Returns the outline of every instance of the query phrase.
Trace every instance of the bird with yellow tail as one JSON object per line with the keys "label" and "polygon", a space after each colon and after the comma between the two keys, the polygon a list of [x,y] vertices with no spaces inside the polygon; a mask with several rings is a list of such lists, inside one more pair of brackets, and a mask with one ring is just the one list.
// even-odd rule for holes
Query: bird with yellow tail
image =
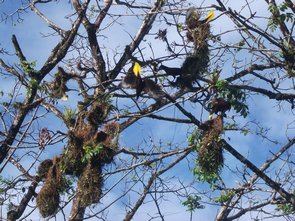
{"label": "bird with yellow tail", "polygon": [[142,79],[140,75],[141,70],[141,66],[136,62],[135,61],[129,69],[126,75],[122,80],[120,86],[121,84],[122,88],[136,89],[136,94],[137,98],[139,97],[143,89],[143,83]]}
{"label": "bird with yellow tail", "polygon": [[201,19],[201,12],[197,10],[194,8],[190,8],[187,13],[186,20],[187,31],[186,35],[188,40],[195,43],[196,48],[203,47],[210,34],[210,27],[209,22],[213,21],[214,15],[214,11],[210,11],[206,17],[205,19]]}
{"label": "bird with yellow tail", "polygon": [[200,26],[201,25],[208,23],[213,20],[214,16],[214,12],[213,10],[209,11],[208,16],[207,14],[206,18],[201,20],[201,15],[200,11],[197,10],[193,7],[192,7],[188,9],[186,17],[186,24],[189,30],[190,29],[194,29]]}
{"label": "bird with yellow tail", "polygon": [[125,77],[123,78],[121,82],[121,86],[124,88],[136,89],[136,94],[137,100],[143,91],[145,93],[147,94],[156,100],[157,100],[161,98],[166,95],[165,94],[162,90],[160,86],[150,79],[142,79],[140,73],[141,75],[141,67],[139,63],[135,62],[134,62],[130,69],[128,71]]}
{"label": "bird with yellow tail", "polygon": [[139,63],[135,62],[133,66],[133,74],[135,75],[136,79],[136,93],[137,99],[138,99],[144,87],[144,83],[143,82],[140,73],[141,75],[141,67]]}

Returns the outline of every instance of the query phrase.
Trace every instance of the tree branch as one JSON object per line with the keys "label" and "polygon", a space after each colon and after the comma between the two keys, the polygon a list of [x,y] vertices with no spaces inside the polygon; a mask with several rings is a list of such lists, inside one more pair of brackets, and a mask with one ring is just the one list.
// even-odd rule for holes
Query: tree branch
{"label": "tree branch", "polygon": [[[216,218],[216,221],[222,221],[226,220],[226,219],[232,210],[239,201],[242,196],[242,193],[240,193],[237,197],[233,196],[227,201],[225,205],[223,205],[218,214]],[[291,147],[295,144],[295,137],[292,139],[285,145],[270,159],[265,162],[259,169],[262,173],[263,172],[270,167],[270,165],[278,159],[284,153]],[[257,174],[255,174],[240,188],[246,188],[253,184],[259,177]]]}
{"label": "tree branch", "polygon": [[[230,145],[223,139],[222,142],[224,149],[225,149],[229,152],[236,158],[241,162],[244,164],[251,170],[259,177],[265,181],[267,185],[274,189],[277,192],[284,198],[286,199],[286,201],[294,205],[295,207],[295,197],[294,195],[289,193],[280,186],[280,184],[279,184],[274,181],[268,176],[264,173],[252,163],[247,159],[243,156]],[[294,144],[295,142],[295,137],[292,143]]]}
{"label": "tree branch", "polygon": [[144,37],[149,31],[152,27],[153,23],[157,17],[157,13],[165,3],[165,1],[163,0],[157,0],[154,4],[153,8],[149,11],[144,19],[144,20],[136,35],[132,41],[126,48],[123,54],[113,70],[111,71],[110,75],[110,79],[115,79],[125,64],[129,59],[131,54],[135,51]]}
{"label": "tree branch", "polygon": [[136,203],[131,210],[126,215],[123,221],[130,221],[134,216],[136,212],[142,204],[150,189],[155,179],[173,167],[186,157],[190,152],[191,151],[187,151],[186,153],[181,156],[172,163],[165,168],[157,172],[153,173],[149,180],[148,180],[147,184],[144,189],[140,197]]}
{"label": "tree branch", "polygon": [[32,198],[32,197],[36,195],[35,190],[37,186],[38,182],[34,181],[33,181],[31,185],[28,189],[28,191],[22,199],[19,205],[18,205],[16,210],[12,210],[8,211],[7,216],[7,220],[14,221],[20,218],[28,205],[28,204]]}

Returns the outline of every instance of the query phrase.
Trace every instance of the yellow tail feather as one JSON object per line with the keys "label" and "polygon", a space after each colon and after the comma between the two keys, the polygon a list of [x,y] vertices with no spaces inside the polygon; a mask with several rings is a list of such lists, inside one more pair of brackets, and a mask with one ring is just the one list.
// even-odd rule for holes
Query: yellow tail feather
{"label": "yellow tail feather", "polygon": [[214,16],[214,12],[212,9],[208,14],[205,20],[207,21],[205,22],[211,22],[209,21],[213,20]]}
{"label": "yellow tail feather", "polygon": [[140,64],[136,62],[135,61],[133,69],[133,73],[137,76],[140,76],[141,68]]}

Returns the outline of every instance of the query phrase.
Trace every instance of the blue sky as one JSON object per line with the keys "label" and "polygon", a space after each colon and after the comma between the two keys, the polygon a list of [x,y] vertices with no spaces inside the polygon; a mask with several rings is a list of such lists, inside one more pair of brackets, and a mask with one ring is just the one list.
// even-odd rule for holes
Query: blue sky
{"label": "blue sky", "polygon": [[[287,142],[287,136],[294,136],[294,116],[288,105],[284,105],[284,109],[280,110],[275,104],[262,96],[254,95],[248,99],[250,114],[245,120],[241,116],[235,119],[243,125],[255,120],[265,127],[270,128],[269,135],[273,140],[279,140],[277,145],[252,134],[243,137],[239,132],[227,132],[224,136],[233,147],[259,167],[262,163]],[[14,50],[11,43],[11,35],[16,34],[24,53],[29,61],[37,60],[37,68],[42,66],[59,37],[39,37],[43,35],[48,35],[52,32],[45,23],[29,10],[28,13],[22,14],[23,21],[18,23],[14,20],[9,20],[5,23],[0,23],[0,32],[5,34],[1,36],[0,47],[4,47],[12,54]],[[173,141],[183,148],[187,145],[187,134],[192,131],[193,125],[176,124],[169,122],[158,121],[145,118],[134,124],[120,135],[120,147],[125,148],[132,148],[137,149],[137,147],[152,148],[153,144],[157,146]],[[134,36],[140,25],[140,20],[130,16],[122,16],[112,30],[113,34],[106,30],[102,30],[102,34],[108,34],[109,38],[99,38],[109,48],[108,55],[112,58],[115,49],[123,49],[130,40],[129,34]],[[71,6],[65,2],[59,1],[59,3],[52,3],[42,9],[53,21],[65,28],[70,24],[64,17],[72,11]],[[166,213],[168,220],[189,220],[190,215],[175,196],[169,196],[169,200],[161,202]],[[192,167],[195,156],[190,156],[168,174],[175,175],[171,182],[180,185],[179,180],[187,184],[194,181],[194,177],[188,168],[188,164]],[[124,205],[130,199],[134,202],[138,198],[131,198],[137,194],[130,192],[119,202],[111,206],[109,217],[113,220],[122,220],[125,214]],[[235,28],[226,16],[222,16],[212,23],[213,34],[217,34]],[[217,206],[206,205],[206,209],[194,212],[193,220],[213,220],[218,210]],[[60,128],[60,130],[65,130],[64,126],[56,118],[49,114],[46,118],[39,121],[39,127],[44,124],[50,129]],[[133,220],[148,220],[147,212],[155,213],[155,205],[145,204],[138,212]],[[222,174],[226,183],[230,186],[235,187],[239,179],[225,167]],[[43,152],[42,159],[50,158],[62,151],[64,145],[54,145]],[[226,166],[234,170],[243,166],[228,153],[224,152]],[[185,107],[192,111],[200,121],[208,120],[208,113],[201,114],[201,110],[195,105],[186,104]],[[102,203],[110,203],[121,194],[122,186],[119,186],[104,197]],[[164,116],[185,118],[173,106],[160,112]],[[2,11],[14,11],[18,5],[19,1],[6,1],[0,6]],[[240,41],[238,34],[231,32],[222,36],[222,41],[236,43]],[[156,57],[168,52],[165,47],[159,40],[153,48]],[[267,16],[266,5],[259,2],[253,4],[253,10],[257,11],[262,16]],[[69,102],[64,103],[60,100],[59,105],[61,109],[65,106],[75,106],[77,99],[77,93],[71,93]],[[223,68],[222,77],[233,75],[232,62],[229,56],[228,66]],[[8,92],[14,83],[12,79],[4,78],[5,84],[1,83],[1,90]],[[168,30],[168,37],[170,41],[178,39],[175,28],[171,27]],[[8,176],[17,173],[12,166],[8,165],[1,175]],[[228,4],[232,9],[240,10],[240,2],[232,0]],[[130,12],[118,9],[118,6],[114,6],[110,13],[131,14]],[[18,62],[14,56],[3,56],[4,60],[11,64]],[[194,188],[202,190],[208,188],[208,185],[194,182]],[[241,52],[239,57],[244,63],[251,58],[245,52]],[[119,175],[107,182],[105,188],[109,187],[116,179],[120,179]],[[182,60],[166,63],[172,66],[179,66]],[[265,19],[258,19],[256,25],[266,25]],[[152,56],[151,51],[145,50],[146,60]],[[125,100],[118,105],[131,105],[131,101]],[[32,219],[39,220],[40,216],[36,210]],[[159,25],[150,31],[154,33],[163,26]],[[293,120],[293,129],[287,130],[288,125]],[[27,159],[24,163],[27,167],[33,159]],[[105,205],[100,204],[93,210],[97,211]],[[255,125],[250,123],[253,133],[256,129]],[[248,214],[239,220],[249,220]],[[248,11],[244,8],[242,12],[246,16]],[[143,70],[143,75],[149,75],[148,71]],[[206,5],[210,7],[211,1],[206,1]],[[229,116],[235,114],[231,112]],[[192,194],[195,189],[191,189]],[[163,177],[168,176],[164,173]]]}

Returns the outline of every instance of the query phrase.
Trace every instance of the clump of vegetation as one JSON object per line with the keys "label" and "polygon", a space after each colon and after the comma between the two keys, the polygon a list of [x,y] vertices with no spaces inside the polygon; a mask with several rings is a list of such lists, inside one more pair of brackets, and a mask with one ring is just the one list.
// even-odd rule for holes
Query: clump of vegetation
{"label": "clump of vegetation", "polygon": [[110,109],[110,105],[107,101],[103,101],[99,100],[101,101],[96,101],[93,105],[91,110],[88,111],[87,116],[87,121],[88,121],[90,125],[92,125],[96,127],[101,124],[102,124],[105,119],[108,115],[111,108]]}
{"label": "clump of vegetation", "polygon": [[101,174],[101,169],[99,165],[94,165],[93,163],[89,162],[85,168],[79,179],[78,184],[78,195],[79,193],[81,199],[81,203],[83,207],[86,207],[94,203],[98,203],[101,197],[102,193],[103,178]]}
{"label": "clump of vegetation", "polygon": [[65,151],[62,155],[61,161],[60,165],[64,173],[68,175],[74,175],[79,176],[82,172],[85,165],[82,161],[82,158],[84,154],[82,147],[83,143],[83,139],[82,139],[72,132],[69,132],[69,140],[68,145]]}
{"label": "clump of vegetation", "polygon": [[54,162],[50,159],[45,159],[47,160],[42,161],[39,166],[38,169],[37,174],[38,172],[38,176],[42,179],[46,179],[50,168],[52,167],[53,163]]}
{"label": "clump of vegetation", "polygon": [[37,206],[40,212],[43,217],[47,217],[55,214],[59,206],[60,200],[60,193],[66,190],[68,186],[67,183],[66,179],[62,173],[60,169],[58,163],[59,165],[60,158],[55,157],[52,163],[52,165],[49,169],[47,177],[43,186],[38,195],[36,200]]}
{"label": "clump of vegetation", "polygon": [[200,125],[200,128],[204,130],[202,138],[200,148],[196,151],[198,151],[198,164],[203,172],[210,174],[218,174],[220,169],[221,168],[223,164],[223,160],[222,147],[220,141],[220,135],[223,130],[223,121],[222,116],[217,116],[217,117],[211,120],[206,121],[204,124]]}
{"label": "clump of vegetation", "polygon": [[201,201],[201,197],[197,195],[189,195],[191,196],[186,197],[188,198],[181,204],[187,207],[187,211],[192,212],[193,212],[197,209],[204,209],[205,207],[205,206],[201,204],[200,199]]}
{"label": "clump of vegetation", "polygon": [[66,108],[65,109],[64,116],[66,125],[69,127],[73,127],[76,121],[76,117],[77,113],[76,109]]}
{"label": "clump of vegetation", "polygon": [[276,210],[277,210],[281,212],[286,215],[288,215],[295,214],[295,210],[294,205],[293,205],[290,203],[287,203],[283,204],[278,204]]}
{"label": "clump of vegetation", "polygon": [[39,193],[36,200],[37,206],[41,215],[44,217],[47,217],[51,215],[55,214],[59,206],[60,201],[60,197],[54,182],[52,181],[47,181],[42,188]]}
{"label": "clump of vegetation", "polygon": [[235,192],[233,191],[226,191],[222,193],[221,194],[221,195],[217,197],[214,198],[214,202],[218,203],[223,204],[227,202],[232,199],[232,198],[235,194]]}

